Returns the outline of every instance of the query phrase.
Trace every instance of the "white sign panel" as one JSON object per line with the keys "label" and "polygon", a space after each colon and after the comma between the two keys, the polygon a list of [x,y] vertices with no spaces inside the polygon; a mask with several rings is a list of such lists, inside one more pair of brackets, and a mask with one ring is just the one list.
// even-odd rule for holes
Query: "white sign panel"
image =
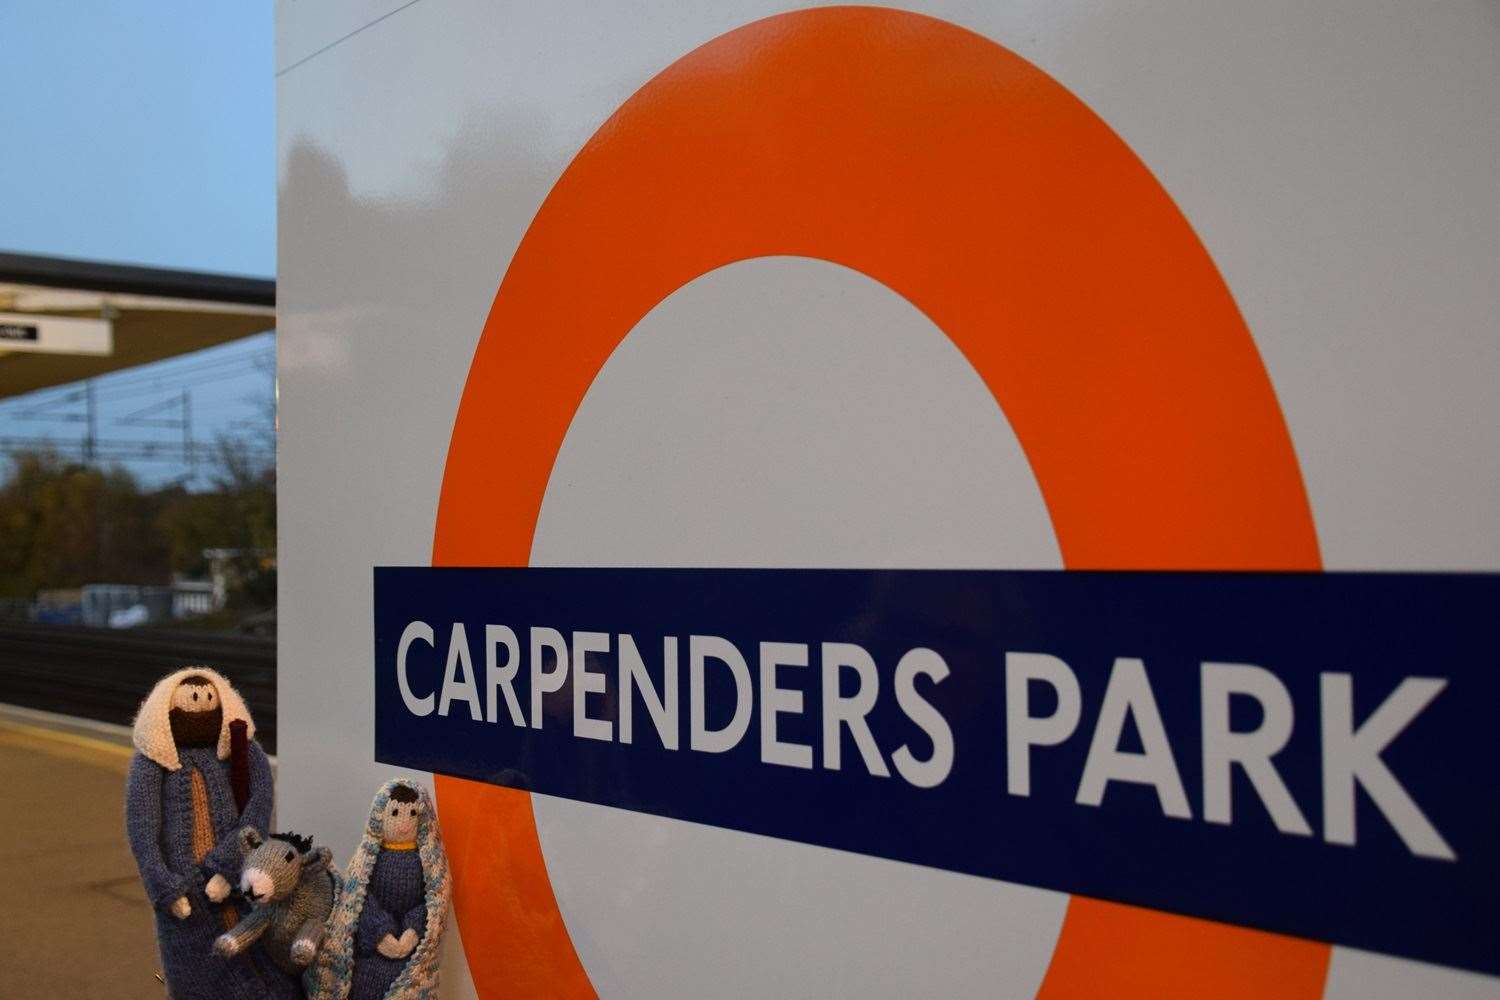
{"label": "white sign panel", "polygon": [[0,350],[45,353],[93,355],[110,355],[113,348],[112,325],[108,320],[49,316],[20,313],[0,313]]}
{"label": "white sign panel", "polygon": [[453,872],[455,933],[444,939],[444,1000],[497,997],[1266,997],[1326,1000],[1500,997],[1488,918],[1461,916],[1494,885],[1493,794],[1472,773],[1497,757],[1488,728],[1459,718],[1486,703],[1488,647],[1476,636],[1500,567],[1499,337],[1499,24],[1489,6],[1150,0],[1126,10],[1074,0],[838,6],[764,1],[496,4],[483,0],[279,2],[280,821],[350,856],[376,788],[402,766],[431,781]]}

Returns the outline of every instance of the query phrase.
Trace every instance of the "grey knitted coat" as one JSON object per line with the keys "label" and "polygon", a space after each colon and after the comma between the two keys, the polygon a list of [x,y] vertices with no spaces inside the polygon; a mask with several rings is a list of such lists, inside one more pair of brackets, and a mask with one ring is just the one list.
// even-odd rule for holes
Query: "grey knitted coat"
{"label": "grey knitted coat", "polygon": [[[233,909],[237,917],[245,912],[231,898],[222,904],[211,903],[204,892],[205,882],[215,874],[237,883],[241,860],[238,832],[243,824],[268,829],[274,792],[269,761],[257,742],[249,742],[250,797],[242,813],[236,808],[229,778],[230,761],[221,758],[214,747],[173,748],[166,767],[147,754],[164,755],[138,735],[145,709],[138,721],[137,752],[132,759],[126,785],[126,831],[147,895],[153,905],[161,961],[172,1000],[296,1000],[302,996],[297,980],[276,968],[258,948],[232,961],[213,955],[214,940],[225,930],[225,909]],[[202,776],[215,843],[200,865],[193,859],[193,772]],[[174,900],[186,895],[192,909],[189,917],[179,920],[170,911]]]}

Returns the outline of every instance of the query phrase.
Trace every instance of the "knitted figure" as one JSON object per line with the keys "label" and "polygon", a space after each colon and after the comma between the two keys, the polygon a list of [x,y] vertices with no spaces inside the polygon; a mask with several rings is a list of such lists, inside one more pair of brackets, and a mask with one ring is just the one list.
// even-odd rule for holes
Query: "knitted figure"
{"label": "knitted figure", "polygon": [[[233,963],[212,956],[214,938],[238,921],[243,911],[229,896],[241,865],[238,831],[244,824],[263,830],[269,825],[273,793],[270,765],[254,737],[254,725],[242,699],[221,675],[205,667],[178,670],[159,681],[140,706],[134,725],[134,748],[126,786],[126,832],[147,894],[154,907],[157,936],[166,982],[173,1000],[291,1000],[301,995],[296,982],[256,951]],[[231,761],[231,742],[239,745],[243,760]],[[231,771],[238,771],[243,781],[238,797]]]}
{"label": "knitted figure", "polygon": [[251,914],[216,939],[215,952],[224,958],[238,955],[260,938],[264,950],[282,971],[299,976],[311,962],[324,935],[325,924],[339,892],[339,881],[331,863],[331,852],[325,847],[314,850],[310,839],[289,833],[265,836],[249,825],[240,831],[239,840],[245,856],[239,886],[253,906]]}
{"label": "knitted figure", "polygon": [[310,1000],[437,1000],[439,948],[451,894],[451,880],[434,810],[426,792],[411,782],[399,779],[386,783],[375,796],[367,827],[346,871],[341,897],[329,922],[327,938],[308,982]]}

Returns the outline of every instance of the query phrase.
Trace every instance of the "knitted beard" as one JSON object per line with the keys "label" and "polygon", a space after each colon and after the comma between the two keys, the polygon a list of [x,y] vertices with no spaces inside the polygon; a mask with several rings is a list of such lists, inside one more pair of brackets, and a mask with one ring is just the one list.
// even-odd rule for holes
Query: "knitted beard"
{"label": "knitted beard", "polygon": [[172,708],[169,713],[169,721],[174,742],[179,747],[213,747],[217,745],[222,725],[222,708],[217,706],[210,710],[189,712],[179,708]]}

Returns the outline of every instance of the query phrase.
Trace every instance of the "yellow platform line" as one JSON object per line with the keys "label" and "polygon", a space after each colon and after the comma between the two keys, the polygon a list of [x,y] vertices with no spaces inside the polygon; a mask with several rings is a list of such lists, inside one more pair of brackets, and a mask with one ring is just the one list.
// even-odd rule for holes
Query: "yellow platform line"
{"label": "yellow platform line", "polygon": [[58,757],[79,761],[123,773],[133,752],[133,747],[89,736],[4,720],[0,720],[0,746],[37,751]]}

